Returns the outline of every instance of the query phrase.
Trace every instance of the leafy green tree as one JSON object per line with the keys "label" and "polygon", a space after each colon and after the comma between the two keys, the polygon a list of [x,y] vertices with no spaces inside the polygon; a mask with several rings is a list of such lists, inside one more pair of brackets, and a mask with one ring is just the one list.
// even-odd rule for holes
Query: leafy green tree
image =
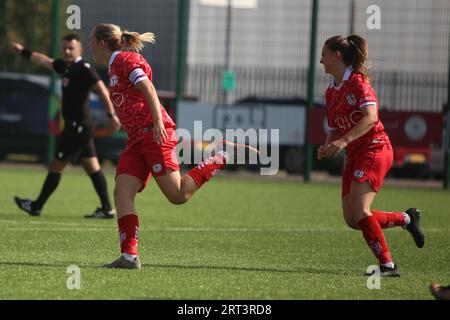
{"label": "leafy green tree", "polygon": [[[0,41],[0,71],[35,73],[45,74],[49,72],[44,69],[37,67],[29,63],[19,56],[11,53],[9,47],[9,41],[12,40],[23,43],[28,50],[39,51],[51,55],[52,13],[53,0],[0,0],[0,34],[4,35]],[[67,1],[61,0],[60,25],[60,36],[64,35],[68,31],[65,26]]]}

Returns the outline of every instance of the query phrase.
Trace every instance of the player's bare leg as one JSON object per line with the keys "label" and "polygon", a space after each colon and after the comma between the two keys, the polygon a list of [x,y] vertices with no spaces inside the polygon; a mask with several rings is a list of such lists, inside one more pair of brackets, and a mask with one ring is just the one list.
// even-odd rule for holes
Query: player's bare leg
{"label": "player's bare leg", "polygon": [[[424,234],[420,227],[420,222],[421,214],[419,209],[414,208],[410,208],[402,212],[389,212],[370,210],[371,214],[377,219],[382,229],[397,227],[401,227],[408,231],[412,236],[417,247],[420,248],[424,247],[425,238]],[[350,198],[347,194],[342,200],[342,205],[344,218],[348,225],[351,229],[359,230],[359,225],[354,221],[351,209],[351,203]]]}
{"label": "player's bare leg", "polygon": [[162,176],[156,176],[155,179],[159,187],[168,200],[172,203],[178,205],[183,204],[188,201],[199,188],[213,177],[217,171],[223,169],[230,160],[226,151],[221,151],[225,148],[229,147],[234,148],[237,150],[246,150],[259,154],[258,150],[249,146],[225,140],[223,140],[218,143],[210,145],[215,150],[214,155],[200,163],[186,174],[181,176],[179,171],[167,170],[166,174]]}
{"label": "player's bare leg", "polygon": [[62,173],[62,172],[65,168],[69,162],[69,159],[63,160],[53,159],[49,166],[49,167],[48,171],[54,173]]}
{"label": "player's bare leg", "polygon": [[[193,195],[204,183],[212,178],[218,170],[223,169],[229,161],[229,157],[226,151],[216,151],[214,155],[200,163],[186,174],[181,176],[180,172],[168,169],[166,174],[162,176],[155,176],[155,179],[160,189],[170,202],[176,205],[180,205],[186,203]],[[260,152],[256,149],[243,144],[234,143],[223,139],[218,146],[218,144],[211,146],[216,150],[221,150],[224,146],[239,149],[246,149],[258,153]]]}
{"label": "player's bare leg", "polygon": [[121,174],[116,177],[116,183],[114,193],[114,200],[117,211],[117,218],[119,219],[130,213],[135,213],[136,211],[134,204],[135,198],[138,192],[142,186],[142,181],[136,177],[129,175],[125,174]]}
{"label": "player's bare leg", "polygon": [[172,204],[179,205],[183,204],[188,201],[199,188],[194,181],[192,177],[187,174],[181,176],[180,171],[175,171],[168,169],[166,174],[162,176],[154,177],[160,189],[166,197]]}
{"label": "player's bare leg", "polygon": [[344,217],[348,225],[353,228],[357,226],[362,232],[365,240],[379,262],[380,266],[381,276],[398,277],[400,274],[392,259],[381,227],[377,220],[371,213],[370,208],[375,198],[376,194],[369,182],[361,182],[352,181],[351,185],[350,192],[343,200],[343,207],[347,209],[344,213]]}
{"label": "player's bare leg", "polygon": [[69,162],[69,160],[63,160],[63,161],[54,158],[49,167],[47,176],[44,182],[40,193],[37,199],[34,201],[30,199],[23,199],[18,197],[14,197],[15,202],[20,209],[26,212],[32,216],[40,216],[43,207],[46,202],[50,196],[56,189],[59,184],[61,177],[61,173]]}
{"label": "player's bare leg", "polygon": [[86,218],[92,218],[109,219],[114,218],[115,211],[113,209],[110,202],[108,192],[106,179],[102,171],[97,157],[81,157],[81,163],[86,173],[91,179],[92,183],[101,202],[101,206],[97,208],[92,214],[85,215]]}
{"label": "player's bare leg", "polygon": [[[374,199],[376,194],[371,187],[362,189],[357,185],[354,186],[352,181],[351,192],[342,198],[342,204],[344,219],[347,225],[351,228],[355,230],[360,230],[360,227],[358,225],[358,221],[368,216],[372,215],[370,211],[370,207]],[[365,186],[360,187],[365,187],[369,184],[364,182]]]}
{"label": "player's bare leg", "polygon": [[116,184],[114,192],[114,198],[117,211],[117,216],[121,249],[121,256],[110,264],[105,265],[106,268],[137,269],[141,269],[141,263],[138,254],[138,233],[139,225],[138,216],[134,204],[135,197],[142,185],[141,180],[133,176],[125,174],[121,174],[116,177]]}
{"label": "player's bare leg", "polygon": [[86,174],[90,175],[100,170],[101,168],[97,157],[90,157],[88,158],[81,158],[81,163],[86,173]]}

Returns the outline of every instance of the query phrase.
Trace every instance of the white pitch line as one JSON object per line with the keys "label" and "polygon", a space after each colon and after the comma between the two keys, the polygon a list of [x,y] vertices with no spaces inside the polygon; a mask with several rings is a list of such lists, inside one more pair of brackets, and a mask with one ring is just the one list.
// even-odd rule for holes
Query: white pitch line
{"label": "white pitch line", "polygon": [[[63,226],[72,227],[70,226],[77,227],[84,227],[105,228],[109,228],[112,226],[102,226],[98,224],[84,223],[73,223],[61,222],[41,221],[27,221],[7,220],[0,220],[0,226],[2,222],[3,223],[17,224],[24,225],[28,224],[35,225],[48,225]],[[116,224],[117,223],[112,224],[115,226]]]}
{"label": "white pitch line", "polygon": [[[3,230],[20,231],[30,231],[34,230],[51,231],[88,231],[117,230],[116,224],[103,226],[98,224],[86,223],[72,223],[64,222],[42,221],[28,221],[6,220],[0,220],[0,226],[2,223],[13,224],[19,224],[23,226],[11,228],[3,228]],[[352,230],[346,227],[338,228],[288,228],[284,229],[262,228],[220,228],[198,227],[141,227],[139,231],[168,232],[282,232],[290,233],[301,232],[342,232]],[[450,228],[425,228],[424,232],[450,232]],[[51,225],[59,226],[60,227],[51,227]],[[23,225],[25,224],[25,225],[33,225],[29,227]]]}
{"label": "white pitch line", "polygon": [[[151,227],[147,228],[140,228],[141,232],[149,231],[154,232],[223,232],[246,233],[261,233],[265,232],[276,233],[293,233],[316,232],[347,232],[352,230],[348,228],[299,228],[277,229],[251,228],[212,228],[178,227],[156,228]],[[117,227],[113,226],[109,227],[100,227],[102,228],[85,226],[83,228],[77,227],[50,227],[38,226],[36,227],[23,227],[1,228],[6,231],[79,231],[105,231],[112,232],[117,231]],[[425,230],[425,232],[450,232],[450,229],[446,228],[430,228]]]}

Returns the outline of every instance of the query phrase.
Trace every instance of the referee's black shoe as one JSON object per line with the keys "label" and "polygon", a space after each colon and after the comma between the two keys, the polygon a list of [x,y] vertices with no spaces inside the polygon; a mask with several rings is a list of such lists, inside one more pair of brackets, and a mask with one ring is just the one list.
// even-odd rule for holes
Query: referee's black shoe
{"label": "referee's black shoe", "polygon": [[26,212],[32,216],[40,216],[41,212],[41,210],[34,209],[33,206],[33,201],[30,199],[22,199],[16,196],[17,197],[14,197],[15,202],[20,209]]}
{"label": "referee's black shoe", "polygon": [[405,211],[405,212],[410,218],[410,222],[406,227],[406,228],[411,234],[418,248],[422,248],[424,246],[425,238],[424,234],[420,228],[420,210],[415,208],[411,208]]}
{"label": "referee's black shoe", "polygon": [[114,218],[115,214],[114,215],[115,211],[113,209],[109,210],[105,210],[101,208],[97,208],[94,213],[83,216],[86,218],[90,218],[105,219],[110,219]]}

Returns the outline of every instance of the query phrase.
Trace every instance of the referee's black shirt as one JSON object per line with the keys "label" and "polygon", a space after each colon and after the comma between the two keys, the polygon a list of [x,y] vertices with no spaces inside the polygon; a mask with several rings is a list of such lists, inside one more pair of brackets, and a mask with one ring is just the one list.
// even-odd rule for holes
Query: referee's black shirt
{"label": "referee's black shirt", "polygon": [[87,63],[82,59],[78,60],[68,67],[63,59],[57,59],[53,61],[53,67],[56,72],[62,76],[62,114],[65,122],[68,123],[75,122],[89,126],[92,126],[89,109],[89,98],[90,88],[98,82],[100,78],[96,71]]}

